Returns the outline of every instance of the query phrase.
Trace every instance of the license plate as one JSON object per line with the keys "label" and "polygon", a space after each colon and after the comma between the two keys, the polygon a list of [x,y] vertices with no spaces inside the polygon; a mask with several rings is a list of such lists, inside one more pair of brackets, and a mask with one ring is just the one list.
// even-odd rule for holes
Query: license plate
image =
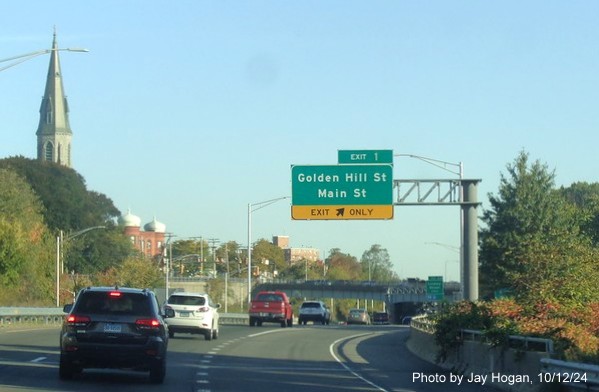
{"label": "license plate", "polygon": [[117,324],[107,323],[108,324],[104,324],[104,332],[111,333],[121,333],[122,329],[122,328],[121,324]]}
{"label": "license plate", "polygon": [[184,311],[182,311],[179,313],[180,317],[188,317],[190,316],[190,312]]}
{"label": "license plate", "polygon": [[262,317],[268,317],[269,315],[269,313],[261,312],[260,315]]}

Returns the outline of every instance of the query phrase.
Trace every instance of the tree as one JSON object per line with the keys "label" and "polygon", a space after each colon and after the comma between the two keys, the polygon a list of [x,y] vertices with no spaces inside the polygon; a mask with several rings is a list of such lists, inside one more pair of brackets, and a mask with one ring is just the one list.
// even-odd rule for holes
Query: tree
{"label": "tree", "polygon": [[397,274],[393,269],[393,265],[391,261],[387,250],[381,247],[381,245],[375,244],[368,250],[363,253],[360,263],[361,263],[364,277],[369,280],[383,282],[394,281],[399,280]]}
{"label": "tree", "polygon": [[581,230],[592,242],[595,247],[599,245],[599,183],[590,184],[585,182],[577,182],[568,187],[561,187],[560,192],[566,200],[575,205],[581,220]]}
{"label": "tree", "polygon": [[523,152],[507,167],[509,176],[501,175],[499,195],[489,195],[491,209],[484,211],[483,217],[486,227],[481,232],[480,260],[483,293],[487,295],[500,288],[510,288],[523,301],[551,301],[577,303],[589,301],[598,295],[594,294],[597,276],[597,269],[592,261],[595,252],[580,232],[580,221],[575,207],[564,199],[554,188],[554,173],[538,161],[530,164],[528,154]]}
{"label": "tree", "polygon": [[44,215],[45,221],[51,231],[75,231],[103,224],[119,217],[120,213],[109,198],[99,193],[87,190],[85,182],[82,176],[72,169],[51,162],[34,160],[21,157],[13,157],[0,160],[0,168],[6,168],[14,171],[26,180],[37,195],[44,207]]}
{"label": "tree", "polygon": [[[273,268],[278,271],[281,271],[287,267],[285,262],[284,251],[279,247],[273,244],[269,241],[265,239],[259,239],[254,245],[252,253],[252,258],[254,266],[258,266],[261,268],[268,268],[272,272]],[[269,265],[264,264],[262,263],[269,259]]]}
{"label": "tree", "polygon": [[163,286],[163,275],[157,265],[150,260],[140,257],[130,257],[124,261],[120,266],[109,268],[106,272],[98,276],[96,281],[101,285],[112,286],[116,285],[124,287],[145,288],[154,288]]}
{"label": "tree", "polygon": [[0,169],[0,238],[0,285],[4,288],[0,292],[0,303],[7,305],[16,305],[24,303],[35,304],[50,304],[53,298],[51,280],[54,270],[53,253],[55,246],[43,220],[43,208],[39,200],[31,188],[24,179],[12,170]]}
{"label": "tree", "polygon": [[327,268],[326,278],[329,280],[360,280],[362,271],[362,267],[355,257],[341,252],[338,248],[330,249],[330,255],[326,258],[325,263],[328,267]]}

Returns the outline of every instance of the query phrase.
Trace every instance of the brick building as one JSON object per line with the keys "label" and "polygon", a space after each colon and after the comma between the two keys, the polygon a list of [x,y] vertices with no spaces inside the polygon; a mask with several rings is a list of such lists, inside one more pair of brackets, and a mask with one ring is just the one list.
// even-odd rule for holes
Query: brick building
{"label": "brick building", "polygon": [[162,256],[165,248],[165,240],[166,226],[155,218],[150,222],[144,225],[143,230],[141,228],[141,220],[138,216],[134,215],[129,211],[128,213],[120,218],[119,222],[124,228],[124,235],[129,238],[134,247],[144,255],[151,258],[157,258]]}

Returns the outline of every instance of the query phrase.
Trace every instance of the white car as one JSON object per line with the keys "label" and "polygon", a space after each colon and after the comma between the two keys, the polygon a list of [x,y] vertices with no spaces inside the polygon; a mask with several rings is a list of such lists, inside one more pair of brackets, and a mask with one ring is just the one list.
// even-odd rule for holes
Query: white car
{"label": "white car", "polygon": [[219,334],[219,315],[218,311],[220,304],[212,302],[208,294],[202,293],[177,292],[170,295],[165,304],[165,309],[169,308],[175,311],[175,316],[166,320],[168,327],[169,337],[173,338],[176,332],[187,333],[203,334],[206,340],[217,339]]}
{"label": "white car", "polygon": [[329,325],[331,316],[330,311],[322,301],[306,301],[302,303],[299,312],[299,324],[306,325],[308,321],[319,322],[323,325]]}

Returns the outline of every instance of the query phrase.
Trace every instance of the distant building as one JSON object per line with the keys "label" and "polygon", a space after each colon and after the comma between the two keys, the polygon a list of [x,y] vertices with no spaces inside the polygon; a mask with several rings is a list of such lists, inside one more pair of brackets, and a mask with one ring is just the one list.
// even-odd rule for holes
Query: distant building
{"label": "distant building", "polygon": [[165,248],[165,239],[166,227],[163,223],[159,222],[155,218],[150,222],[144,225],[143,230],[141,230],[141,219],[137,216],[128,211],[128,213],[120,218],[118,223],[124,226],[124,235],[129,238],[134,247],[147,257],[155,258],[162,256]]}
{"label": "distant building", "polygon": [[289,246],[290,242],[288,236],[273,236],[272,243],[277,246],[283,249],[286,263],[290,265],[302,260],[306,260],[310,262],[317,262],[320,258],[320,250],[315,248],[293,248]]}

